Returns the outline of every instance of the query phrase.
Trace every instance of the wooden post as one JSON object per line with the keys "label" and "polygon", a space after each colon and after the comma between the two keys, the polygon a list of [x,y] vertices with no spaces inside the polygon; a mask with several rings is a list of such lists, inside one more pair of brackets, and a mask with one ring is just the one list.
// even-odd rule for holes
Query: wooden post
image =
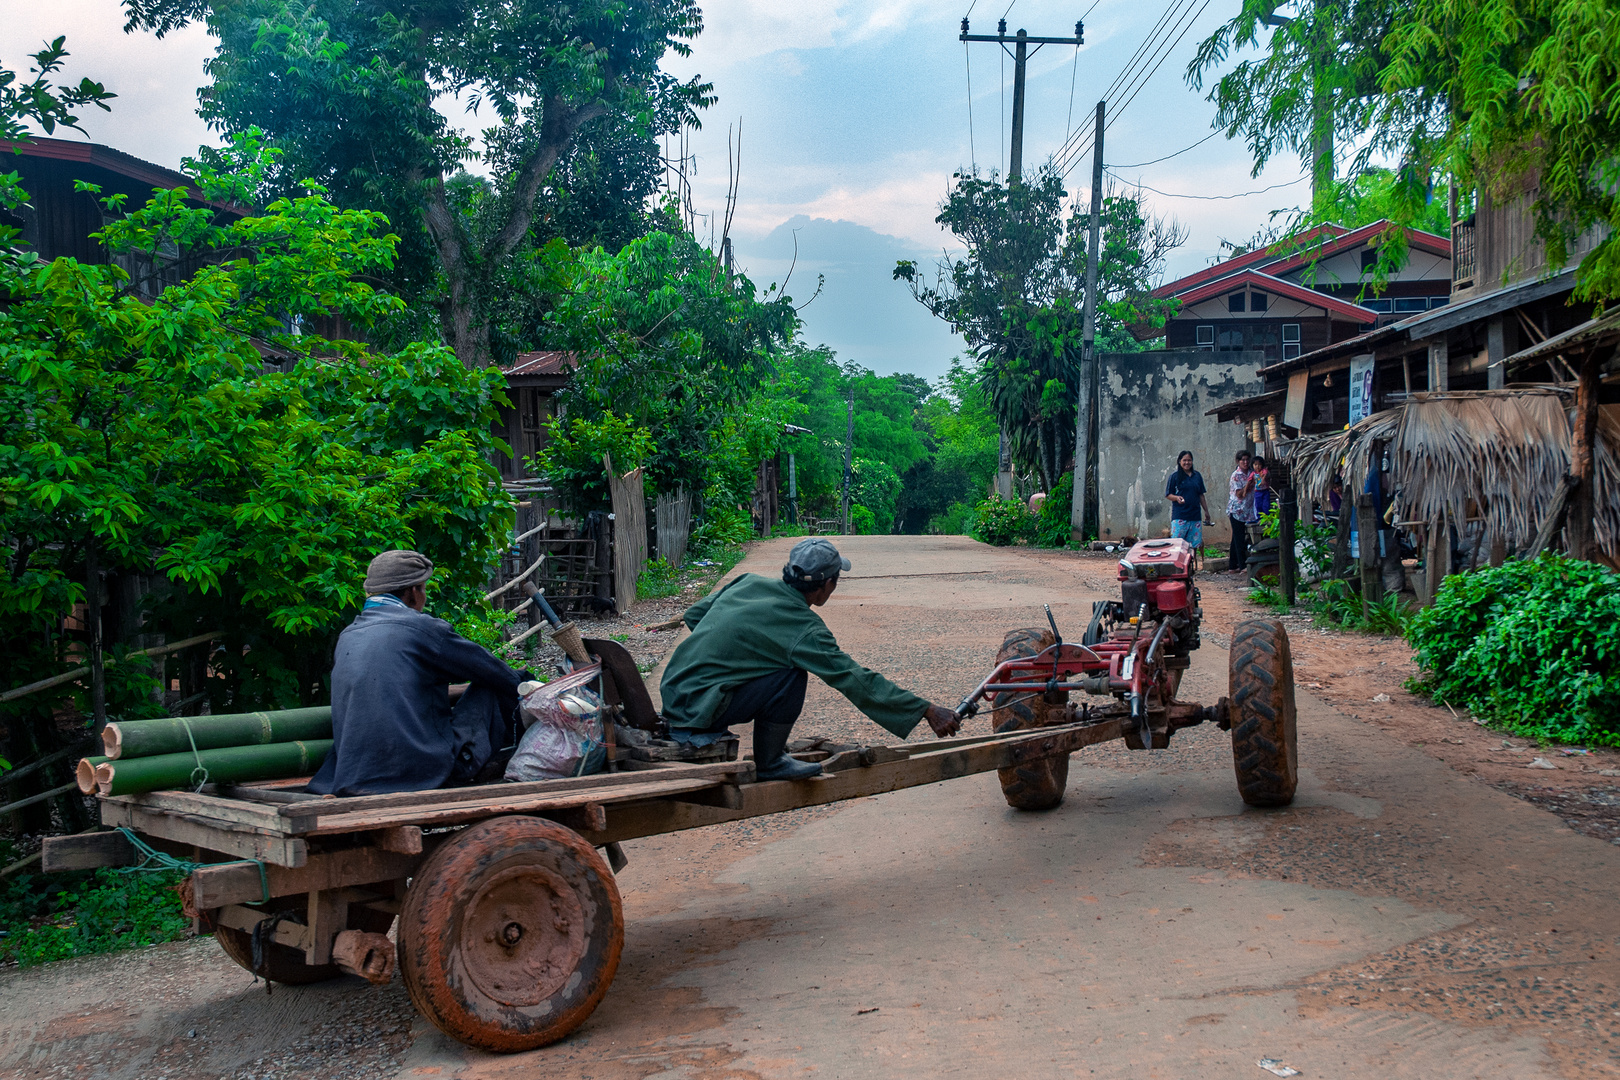
{"label": "wooden post", "polygon": [[1427,548],[1425,555],[1425,605],[1432,604],[1437,596],[1444,578],[1450,571],[1450,554],[1451,548],[1447,516],[1443,513],[1428,527]]}
{"label": "wooden post", "polygon": [[1361,589],[1364,616],[1370,606],[1382,598],[1382,585],[1380,561],[1377,544],[1378,516],[1374,499],[1370,494],[1357,495],[1356,504]]}
{"label": "wooden post", "polygon": [[1279,562],[1278,567],[1279,589],[1290,607],[1294,604],[1296,596],[1297,568],[1295,554],[1295,528],[1297,513],[1296,494],[1291,484],[1280,489],[1278,518],[1279,526],[1278,546]]}
{"label": "wooden post", "polygon": [[1449,357],[1447,340],[1443,335],[1429,341],[1428,388],[1430,392],[1449,390]]}
{"label": "wooden post", "polygon": [[1343,491],[1338,520],[1338,527],[1333,550],[1333,558],[1330,576],[1332,580],[1341,580],[1346,574],[1350,560],[1349,540],[1353,510],[1353,506],[1346,487]]}
{"label": "wooden post", "polygon": [[1595,447],[1597,436],[1599,401],[1599,362],[1597,349],[1587,351],[1582,359],[1579,372],[1571,452],[1571,475],[1577,482],[1570,499],[1566,529],[1570,555],[1576,559],[1593,560],[1598,554],[1595,525],[1596,501],[1594,497],[1595,481]]}
{"label": "wooden post", "polygon": [[93,532],[89,537],[86,548],[86,623],[89,639],[90,701],[94,734],[99,735],[106,723],[105,683],[102,626],[102,587],[98,556],[98,541]]}
{"label": "wooden post", "polygon": [[1488,389],[1496,390],[1504,388],[1506,371],[1505,364],[1506,351],[1504,317],[1498,314],[1487,321],[1487,328]]}

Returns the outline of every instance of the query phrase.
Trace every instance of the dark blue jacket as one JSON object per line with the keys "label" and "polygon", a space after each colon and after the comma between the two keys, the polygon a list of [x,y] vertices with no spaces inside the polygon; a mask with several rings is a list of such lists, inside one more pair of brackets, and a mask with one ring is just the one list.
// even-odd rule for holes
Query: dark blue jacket
{"label": "dark blue jacket", "polygon": [[[435,789],[453,779],[466,780],[497,750],[507,745],[508,726],[517,704],[516,689],[523,676],[487,650],[460,636],[446,621],[400,606],[378,606],[365,609],[339,636],[332,675],[333,749],[307,788],[316,794],[352,795]],[[453,711],[447,687],[460,681],[474,684]]]}

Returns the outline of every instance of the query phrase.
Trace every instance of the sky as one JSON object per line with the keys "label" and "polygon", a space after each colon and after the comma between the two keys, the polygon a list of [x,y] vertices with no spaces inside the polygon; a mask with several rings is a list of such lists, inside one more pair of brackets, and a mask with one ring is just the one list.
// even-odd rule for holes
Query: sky
{"label": "sky", "polygon": [[[971,32],[991,33],[1005,10],[1010,33],[1066,37],[1084,14],[1085,46],[1046,45],[1027,64],[1025,171],[1053,156],[1128,64],[1170,5],[1193,17],[1178,42],[1135,65],[1147,77],[1133,97],[1113,94],[1102,156],[1112,174],[1146,187],[1148,207],[1188,225],[1191,239],[1169,259],[1169,277],[1190,273],[1220,256],[1222,239],[1242,240],[1267,223],[1270,211],[1297,206],[1309,197],[1303,167],[1293,155],[1281,155],[1256,179],[1247,148],[1220,135],[1178,155],[1210,134],[1214,107],[1182,77],[1196,44],[1237,11],[1237,2],[1086,0],[1079,5],[1030,0],[961,1],[951,7],[919,0],[711,0],[703,5],[705,26],[689,58],[669,57],[666,69],[714,82],[719,100],[689,139],[694,202],[700,214],[722,214],[727,180],[727,140],[741,137],[739,198],[731,229],[738,263],[761,288],[792,273],[786,291],[803,305],[804,337],[879,373],[908,371],[937,380],[964,344],[891,277],[896,259],[913,259],[931,267],[953,244],[934,219],[956,169],[1005,170],[1013,67],[995,43],[960,43],[960,19],[971,8]],[[120,95],[107,115],[91,109],[83,124],[90,138],[171,168],[213,138],[194,111],[212,41],[196,26],[159,40],[146,33],[124,35],[117,0],[0,0],[0,63],[17,70],[45,38],[68,35],[68,77],[92,76]],[[1083,199],[1090,182],[1090,152],[1069,173],[1068,189]],[[479,125],[446,101],[445,111],[472,129]],[[811,302],[819,274],[826,283]]]}

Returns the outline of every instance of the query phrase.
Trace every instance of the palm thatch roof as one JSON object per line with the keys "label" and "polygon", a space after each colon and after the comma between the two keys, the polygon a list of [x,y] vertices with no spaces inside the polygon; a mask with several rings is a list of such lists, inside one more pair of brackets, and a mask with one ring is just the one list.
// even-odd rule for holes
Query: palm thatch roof
{"label": "palm thatch roof", "polygon": [[[1549,386],[1495,391],[1417,393],[1401,405],[1370,417],[1344,431],[1298,440],[1285,451],[1301,498],[1327,502],[1332,477],[1342,471],[1347,492],[1360,490],[1375,445],[1384,444],[1390,459],[1401,520],[1435,522],[1446,516],[1454,523],[1483,516],[1491,533],[1522,551],[1530,546],[1571,463],[1573,390]],[[1611,562],[1620,562],[1620,424],[1600,411],[1596,456],[1596,533],[1598,544]]]}

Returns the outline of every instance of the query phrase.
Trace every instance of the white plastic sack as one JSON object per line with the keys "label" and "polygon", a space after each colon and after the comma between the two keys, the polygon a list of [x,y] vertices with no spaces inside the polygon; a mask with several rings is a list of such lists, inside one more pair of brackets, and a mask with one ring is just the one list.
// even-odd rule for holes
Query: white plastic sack
{"label": "white plastic sack", "polygon": [[542,686],[521,699],[520,708],[526,728],[503,776],[508,781],[529,781],[586,775],[600,770],[605,762],[604,733],[601,698],[588,687],[600,673],[600,665],[592,664],[578,669],[569,675]]}

